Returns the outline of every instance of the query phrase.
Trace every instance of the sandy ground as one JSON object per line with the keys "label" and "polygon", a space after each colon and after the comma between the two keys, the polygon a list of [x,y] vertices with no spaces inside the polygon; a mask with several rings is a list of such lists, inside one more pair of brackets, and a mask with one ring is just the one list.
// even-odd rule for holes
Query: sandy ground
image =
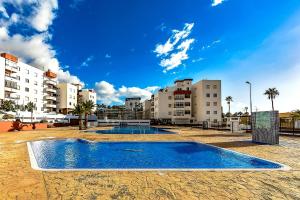
{"label": "sandy ground", "polygon": [[[300,137],[292,137],[282,136],[280,145],[275,146],[254,144],[250,142],[250,135],[243,133],[233,133],[210,130],[205,130],[175,127],[171,128],[179,134],[167,135],[104,135],[81,132],[73,128],[61,128],[36,131],[5,133],[0,133],[0,200],[7,199],[89,199],[171,199],[220,199],[224,200],[229,199],[300,199]],[[34,140],[51,139],[48,137],[61,138],[81,138],[98,141],[180,141],[196,141],[206,143],[271,160],[290,166],[292,170],[286,171],[221,171],[216,172],[210,171],[178,172],[154,171],[150,172],[116,171],[98,171],[58,172],[36,171],[31,168],[26,143],[28,141]]]}

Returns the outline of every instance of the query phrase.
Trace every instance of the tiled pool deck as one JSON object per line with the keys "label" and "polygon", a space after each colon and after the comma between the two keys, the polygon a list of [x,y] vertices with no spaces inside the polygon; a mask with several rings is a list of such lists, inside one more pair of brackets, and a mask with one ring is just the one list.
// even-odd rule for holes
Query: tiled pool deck
{"label": "tiled pool deck", "polygon": [[[185,128],[175,128],[171,130],[181,134],[165,135],[105,135],[89,133],[82,133],[75,129],[64,128],[39,131],[12,133],[0,133],[0,199],[108,199],[197,199],[300,199],[300,137],[281,137],[281,145],[275,146],[251,144],[249,134],[235,134],[209,130],[205,131],[197,129]],[[99,141],[140,141],[179,140],[197,141],[210,144],[278,162],[289,166],[293,169],[286,171],[219,171],[215,172],[207,171],[179,172],[154,171],[150,172],[116,171],[70,171],[58,172],[36,171],[31,168],[27,150],[26,142],[32,140],[50,139],[52,138],[81,138]]]}

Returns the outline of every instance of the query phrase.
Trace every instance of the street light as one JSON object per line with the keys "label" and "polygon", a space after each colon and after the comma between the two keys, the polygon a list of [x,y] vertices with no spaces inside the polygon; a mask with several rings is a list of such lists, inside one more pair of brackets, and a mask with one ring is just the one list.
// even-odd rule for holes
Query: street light
{"label": "street light", "polygon": [[[250,90],[250,113],[252,119],[252,84],[248,81],[246,81],[246,84],[249,84]],[[251,130],[252,128],[252,120],[250,120],[251,122]]]}

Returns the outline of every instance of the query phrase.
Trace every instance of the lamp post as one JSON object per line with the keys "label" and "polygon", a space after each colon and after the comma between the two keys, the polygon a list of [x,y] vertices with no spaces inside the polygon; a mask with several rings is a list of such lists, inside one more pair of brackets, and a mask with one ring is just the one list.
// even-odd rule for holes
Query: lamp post
{"label": "lamp post", "polygon": [[[246,84],[249,84],[250,92],[250,115],[252,119],[252,84],[248,81],[246,81]],[[250,120],[251,122],[250,121],[251,127],[251,131],[252,129],[252,120]]]}

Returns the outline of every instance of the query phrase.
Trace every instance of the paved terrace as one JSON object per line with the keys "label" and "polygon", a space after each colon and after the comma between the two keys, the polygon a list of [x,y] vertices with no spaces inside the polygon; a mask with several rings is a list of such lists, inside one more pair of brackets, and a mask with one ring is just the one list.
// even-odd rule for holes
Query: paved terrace
{"label": "paved terrace", "polygon": [[[180,134],[172,135],[101,135],[90,133],[84,133],[71,128],[47,129],[46,130],[15,133],[0,133],[0,199],[81,199],[169,199],[220,199],[224,200],[229,199],[300,199],[300,137],[281,137],[281,145],[277,146],[250,144],[250,134],[234,134],[227,132],[186,128],[172,128]],[[66,172],[50,172],[36,171],[31,168],[27,150],[26,141],[46,139],[50,137],[61,138],[82,138],[99,141],[128,141],[191,140],[210,144],[234,150],[289,165],[293,169],[289,171],[240,171],[214,172],[210,171],[186,172],[126,172],[106,171]]]}

